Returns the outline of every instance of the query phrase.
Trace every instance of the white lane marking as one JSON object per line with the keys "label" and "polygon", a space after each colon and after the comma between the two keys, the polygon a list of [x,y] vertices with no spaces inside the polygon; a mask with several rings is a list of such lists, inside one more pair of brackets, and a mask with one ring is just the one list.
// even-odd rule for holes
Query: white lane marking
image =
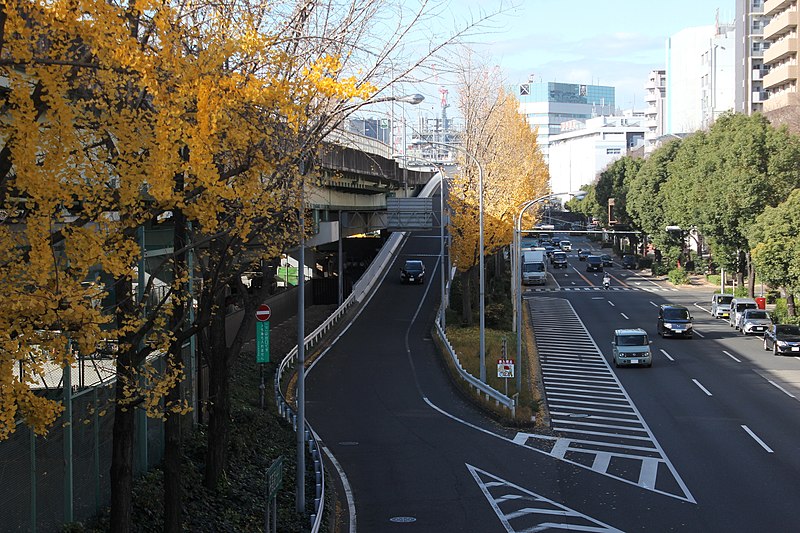
{"label": "white lane marking", "polygon": [[620,313],[622,317],[626,319],[627,320],[629,320],[629,317],[624,313]]}
{"label": "white lane marking", "polygon": [[346,498],[350,520],[348,531],[351,533],[356,533],[356,512],[352,490],[347,477],[343,469],[338,461],[326,446],[322,445],[322,449],[336,469],[342,483]]}
{"label": "white lane marking", "polygon": [[760,439],[757,435],[745,425],[741,425],[742,428],[760,445],[769,453],[774,453],[772,449],[764,443],[764,441]]}
{"label": "white lane marking", "polygon": [[741,363],[741,360],[736,357],[727,351],[725,350],[722,352],[731,358],[738,363]]}
{"label": "white lane marking", "polygon": [[694,379],[691,380],[708,396],[712,396],[712,393],[705,388],[698,380]]}
{"label": "white lane marking", "polygon": [[592,300],[600,300],[604,299],[604,297],[592,297]]}
{"label": "white lane marking", "polygon": [[659,307],[658,304],[657,304],[652,301],[648,302],[655,307]]}
{"label": "white lane marking", "polygon": [[793,398],[797,398],[796,397],[781,386],[771,380],[768,380],[769,382],[770,383],[783,392],[787,395]]}
{"label": "white lane marking", "polygon": [[696,330],[695,331],[694,329],[693,334],[696,335],[701,338],[705,338],[705,336],[700,333]]}
{"label": "white lane marking", "polygon": [[710,315],[711,313],[712,312],[708,309],[707,309],[696,303],[694,303],[694,306],[706,312]]}
{"label": "white lane marking", "polygon": [[674,362],[676,360],[668,354],[665,350],[661,349],[660,350],[670,361]]}
{"label": "white lane marking", "polygon": [[615,307],[615,304],[611,301],[609,299],[608,303],[613,307]]}

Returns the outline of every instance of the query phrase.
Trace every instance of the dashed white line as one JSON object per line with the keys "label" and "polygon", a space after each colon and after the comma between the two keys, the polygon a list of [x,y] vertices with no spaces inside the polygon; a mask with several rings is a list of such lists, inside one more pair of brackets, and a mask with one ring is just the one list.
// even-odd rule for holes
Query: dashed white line
{"label": "dashed white line", "polygon": [[711,311],[707,309],[696,303],[694,303],[694,306],[708,313],[709,314],[711,314]]}
{"label": "dashed white line", "polygon": [[745,425],[741,425],[742,428],[761,446],[769,453],[774,453],[772,449],[768,446],[752,431]]}
{"label": "dashed white line", "polygon": [[615,307],[615,304],[611,301],[609,299],[608,303],[613,307]]}
{"label": "dashed white line", "polygon": [[781,386],[771,380],[768,380],[771,384],[783,392],[787,395],[793,398],[797,398],[796,397]]}
{"label": "dashed white line", "polygon": [[723,353],[730,357],[731,358],[738,363],[741,363],[741,360],[736,357],[727,351],[723,350]]}
{"label": "dashed white line", "polygon": [[699,331],[694,330],[693,334],[697,335],[698,337],[705,338],[705,336],[698,332]]}
{"label": "dashed white line", "polygon": [[655,307],[659,307],[658,304],[657,304],[652,301],[648,302]]}
{"label": "dashed white line", "polygon": [[670,361],[674,362],[676,360],[668,354],[665,350],[661,349],[660,350]]}
{"label": "dashed white line", "polygon": [[629,317],[624,313],[620,313],[622,317],[626,319],[627,320],[629,320]]}
{"label": "dashed white line", "polygon": [[708,396],[712,396],[712,393],[705,388],[698,380],[694,379],[691,380]]}

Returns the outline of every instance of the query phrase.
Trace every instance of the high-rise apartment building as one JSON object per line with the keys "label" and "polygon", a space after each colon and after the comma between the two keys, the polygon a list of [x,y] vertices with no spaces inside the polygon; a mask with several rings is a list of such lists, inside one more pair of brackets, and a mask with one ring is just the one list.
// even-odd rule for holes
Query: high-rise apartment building
{"label": "high-rise apartment building", "polygon": [[765,0],[763,9],[768,21],[763,31],[763,38],[769,47],[764,51],[763,62],[768,71],[763,78],[763,85],[769,94],[763,106],[764,113],[771,121],[779,123],[788,121],[797,122],[795,115],[800,101],[798,94],[798,25],[798,0]]}
{"label": "high-rise apartment building", "polygon": [[538,127],[538,142],[546,162],[549,157],[549,149],[550,137],[561,133],[561,123],[573,120],[585,120],[593,117],[613,115],[615,108],[615,87],[606,86],[551,82],[530,82],[519,85],[517,94],[520,101],[520,113],[524,115],[531,128]]}
{"label": "high-rise apartment building", "polygon": [[666,71],[662,69],[651,71],[648,80],[645,85],[646,93],[644,100],[647,106],[644,111],[646,132],[644,137],[645,143],[644,149],[646,154],[651,152],[657,148],[657,139],[663,135],[665,131],[665,115],[666,87]]}
{"label": "high-rise apartment building", "polygon": [[736,0],[735,34],[736,38],[734,46],[735,50],[735,112],[749,114],[762,111],[763,103],[767,97],[763,84],[763,78],[766,72],[763,62],[764,50],[767,45],[764,40],[764,29],[768,19],[764,11],[764,0]]}

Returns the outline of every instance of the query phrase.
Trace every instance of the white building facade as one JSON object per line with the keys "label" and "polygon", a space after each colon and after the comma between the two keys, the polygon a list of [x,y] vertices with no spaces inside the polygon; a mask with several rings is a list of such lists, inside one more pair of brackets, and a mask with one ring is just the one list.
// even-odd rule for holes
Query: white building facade
{"label": "white building facade", "polygon": [[578,190],[581,186],[593,183],[597,176],[612,162],[630,153],[631,150],[642,147],[647,131],[646,120],[642,111],[621,116],[608,116],[592,118],[583,122],[573,122],[562,125],[566,131],[570,127],[576,128],[550,137],[550,158],[548,163],[551,179],[550,184],[552,190],[557,192]]}
{"label": "white building facade", "polygon": [[764,39],[764,29],[770,19],[765,15],[764,0],[736,0],[735,32],[736,36],[735,47],[735,111],[739,113],[750,114],[763,111],[763,104],[767,97],[763,82],[767,70],[764,65],[764,52],[769,46]]}
{"label": "white building facade", "polygon": [[666,91],[666,71],[662,69],[651,71],[645,86],[646,93],[644,99],[647,106],[644,111],[646,132],[645,133],[645,154],[649,154],[657,148],[657,141],[665,132],[665,113]]}

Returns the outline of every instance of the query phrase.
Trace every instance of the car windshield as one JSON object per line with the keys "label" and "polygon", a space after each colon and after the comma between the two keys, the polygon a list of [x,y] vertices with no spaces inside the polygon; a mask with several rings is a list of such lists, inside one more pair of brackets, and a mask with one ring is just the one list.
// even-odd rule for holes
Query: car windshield
{"label": "car windshield", "polygon": [[776,329],[776,333],[783,335],[795,335],[800,336],[800,326],[796,325],[779,325]]}
{"label": "car windshield", "polygon": [[730,304],[734,296],[730,295],[721,295],[717,297],[717,303],[720,304]]}
{"label": "car windshield", "polygon": [[647,336],[643,334],[635,334],[631,335],[617,335],[617,346],[644,346],[648,344]]}
{"label": "car windshield", "polygon": [[669,308],[664,310],[664,319],[669,320],[689,320],[689,315],[688,310],[684,309]]}
{"label": "car windshield", "polygon": [[754,309],[758,306],[754,303],[739,303],[737,304],[736,305],[736,310],[738,311],[742,311],[746,309]]}
{"label": "car windshield", "polygon": [[540,272],[544,271],[544,264],[540,262],[536,262],[534,263],[525,263],[523,266],[523,272]]}
{"label": "car windshield", "polygon": [[557,259],[564,259],[566,258],[566,254],[563,252],[559,252],[554,254],[554,258]]}
{"label": "car windshield", "polygon": [[747,313],[747,318],[754,319],[767,319],[768,317],[766,311],[751,311]]}
{"label": "car windshield", "polygon": [[421,261],[406,261],[404,268],[407,271],[420,271],[423,269],[423,265]]}
{"label": "car windshield", "polygon": [[586,259],[590,262],[595,263],[593,262],[598,262],[598,264],[601,260],[601,258],[597,256],[590,256]]}

